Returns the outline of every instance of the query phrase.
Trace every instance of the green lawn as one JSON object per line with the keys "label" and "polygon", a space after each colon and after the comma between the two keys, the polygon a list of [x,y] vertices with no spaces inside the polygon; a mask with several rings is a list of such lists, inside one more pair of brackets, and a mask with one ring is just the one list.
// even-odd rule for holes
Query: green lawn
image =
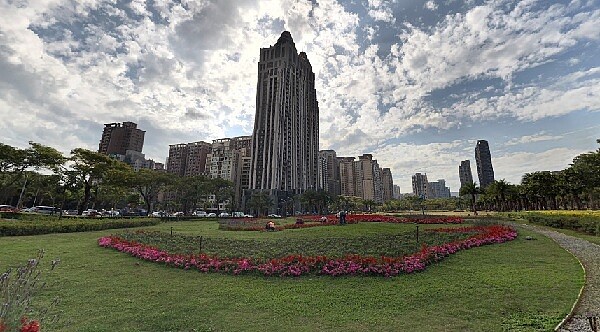
{"label": "green lawn", "polygon": [[[0,238],[0,271],[23,262],[34,256],[38,248],[46,249],[46,261],[59,257],[62,261],[58,268],[46,277],[51,286],[37,299],[37,303],[46,303],[55,296],[60,296],[61,302],[55,309],[62,319],[57,323],[43,327],[43,331],[277,331],[284,330],[307,331],[323,330],[430,331],[522,331],[550,330],[568,313],[583,283],[583,272],[575,259],[549,239],[520,230],[520,237],[511,242],[462,251],[430,267],[424,272],[387,279],[376,277],[340,277],[267,278],[259,276],[236,276],[185,271],[139,260],[113,250],[98,247],[97,238],[122,230],[107,231]],[[304,238],[308,241],[315,237],[356,237],[367,234],[414,232],[415,225],[363,223],[355,225],[320,227],[269,233],[218,231],[216,221],[196,221],[167,223],[147,228],[169,232],[173,231],[185,234],[246,239],[275,238]],[[525,235],[533,235],[538,240],[526,241]],[[420,229],[436,226],[421,224]]]}

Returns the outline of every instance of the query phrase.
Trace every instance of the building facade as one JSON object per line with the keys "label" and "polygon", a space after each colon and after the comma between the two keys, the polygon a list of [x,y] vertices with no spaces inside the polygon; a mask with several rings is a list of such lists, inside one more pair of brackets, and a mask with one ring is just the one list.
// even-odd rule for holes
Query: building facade
{"label": "building facade", "polygon": [[425,198],[427,197],[427,187],[428,183],[426,174],[416,173],[416,174],[412,176],[412,184],[413,194],[418,197]]}
{"label": "building facade", "polygon": [[340,178],[340,194],[343,196],[357,196],[355,190],[356,184],[356,178],[354,168],[354,157],[337,157],[338,161]]}
{"label": "building facade", "polygon": [[[391,171],[387,170],[385,175],[383,169],[379,167],[378,163],[371,154],[362,154],[356,161],[354,157],[338,157],[337,160],[339,167],[340,189],[340,194],[343,196],[358,197],[364,200],[371,200],[377,203],[384,202],[385,191],[384,184],[384,177],[388,176],[391,181]],[[387,189],[390,193],[390,198],[393,188],[393,183]]]}
{"label": "building facade", "polygon": [[339,163],[338,159],[334,150],[320,150],[319,153],[319,188],[332,195],[336,196],[341,194],[340,183],[339,167]]}
{"label": "building facade", "polygon": [[494,182],[494,172],[491,159],[491,155],[488,143],[486,140],[478,140],[475,150],[475,157],[477,166],[477,170],[480,186],[481,188],[485,188],[493,182]]}
{"label": "building facade", "polygon": [[394,186],[393,181],[392,174],[390,168],[383,168],[381,174],[382,185],[383,195],[383,202],[386,202],[390,200],[395,198],[394,191],[394,190],[396,186]]}
{"label": "building facade", "polygon": [[450,190],[445,184],[445,180],[443,179],[439,179],[438,181],[434,182],[428,182],[427,185],[427,198],[450,198],[451,196]]}
{"label": "building facade", "polygon": [[470,164],[470,160],[463,160],[465,161],[461,161],[461,163],[459,166],[459,176],[461,187],[461,188],[465,186],[466,184],[470,184],[473,183],[473,179]]}
{"label": "building facade", "polygon": [[237,207],[241,204],[241,197],[244,189],[249,189],[249,159],[251,140],[251,136],[243,136],[232,138],[226,138],[214,140],[211,146],[211,151],[206,158],[206,174],[212,178],[221,178],[230,181],[234,184],[234,206]]}
{"label": "building facade", "polygon": [[275,45],[268,48],[261,48],[258,66],[258,74],[255,123],[252,138],[252,153],[250,185],[252,189],[278,191],[285,192],[284,197],[291,193],[301,193],[306,189],[318,189],[319,111],[315,87],[315,76],[305,52],[298,53],[290,33],[284,30]]}
{"label": "building facade", "polygon": [[139,152],[141,153],[143,148],[145,131],[138,129],[136,123],[130,122],[125,122],[121,123],[113,123],[105,124],[99,146],[98,152],[109,155],[118,155],[125,156],[128,150]]}
{"label": "building facade", "polygon": [[402,196],[399,185],[393,185],[393,198],[396,199],[400,199]]}
{"label": "building facade", "polygon": [[199,142],[175,144],[169,146],[169,155],[167,161],[167,172],[179,175],[180,176],[190,176],[207,175],[206,170],[206,164],[207,156],[212,150],[210,143],[199,141]]}

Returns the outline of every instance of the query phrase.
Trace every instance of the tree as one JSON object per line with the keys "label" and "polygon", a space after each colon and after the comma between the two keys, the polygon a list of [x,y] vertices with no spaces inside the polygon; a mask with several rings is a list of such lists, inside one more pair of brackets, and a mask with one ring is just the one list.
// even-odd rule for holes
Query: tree
{"label": "tree", "polygon": [[475,203],[476,199],[476,195],[480,193],[480,189],[475,182],[471,183],[467,183],[463,186],[461,188],[459,193],[461,196],[464,195],[470,195],[471,199],[471,204],[472,210],[476,216],[477,214],[476,205]]}
{"label": "tree", "polygon": [[[600,191],[600,147],[597,151],[581,154],[575,157],[571,166],[577,178],[577,182],[582,185],[582,190],[589,200],[591,208],[597,208],[596,199]],[[600,144],[600,140],[596,141]]]}
{"label": "tree", "polygon": [[521,185],[524,186],[526,195],[528,196],[528,200],[533,203],[534,209],[546,209],[550,208],[555,209],[557,208],[556,198],[559,192],[558,181],[558,176],[556,172],[544,171],[537,171],[539,172],[527,173],[522,177]]}
{"label": "tree", "polygon": [[30,141],[29,143],[30,147],[25,149],[21,149],[0,143],[0,189],[2,187],[0,199],[5,200],[7,195],[11,189],[14,189],[13,185],[23,179],[23,183],[17,206],[21,205],[24,192],[28,183],[27,171],[37,171],[45,169],[51,172],[57,172],[67,159],[60,152],[53,148],[37,143]]}
{"label": "tree", "polygon": [[362,200],[362,203],[364,206],[365,211],[372,211],[373,207],[377,204],[376,203],[374,200],[370,199],[365,199],[367,200]]}
{"label": "tree", "polygon": [[496,180],[489,185],[485,190],[485,194],[494,202],[496,212],[497,211],[505,211],[506,209],[505,204],[506,206],[506,195],[510,184],[503,179],[501,180]]}
{"label": "tree", "polygon": [[90,201],[92,189],[97,187],[98,184],[112,171],[122,170],[124,173],[129,166],[125,164],[110,158],[109,156],[85,149],[79,148],[71,150],[71,157],[73,173],[77,182],[83,187],[83,198],[78,207],[78,214],[81,215],[83,211],[88,205]]}
{"label": "tree", "polygon": [[143,201],[148,213],[152,212],[157,201],[159,192],[165,189],[166,185],[172,182],[172,178],[171,175],[166,173],[148,169],[140,169],[139,171],[135,171],[131,168],[119,170],[114,170],[108,173],[108,177],[112,179],[112,184],[117,186],[121,184],[132,189],[139,194]]}
{"label": "tree", "polygon": [[304,206],[305,208],[304,210],[312,213],[316,213],[318,209],[317,207],[317,203],[319,199],[318,194],[315,190],[309,189],[303,192],[300,196],[300,200]]}
{"label": "tree", "polygon": [[250,197],[247,202],[247,207],[257,212],[255,215],[258,216],[263,215],[267,215],[269,207],[273,205],[273,202],[270,196],[269,196],[264,192],[255,192]]}
{"label": "tree", "polygon": [[228,200],[233,201],[234,189],[233,191],[234,184],[230,181],[220,178],[214,178],[209,181],[209,192],[214,195],[217,206],[217,213],[219,213],[220,209],[219,207],[221,202]]}

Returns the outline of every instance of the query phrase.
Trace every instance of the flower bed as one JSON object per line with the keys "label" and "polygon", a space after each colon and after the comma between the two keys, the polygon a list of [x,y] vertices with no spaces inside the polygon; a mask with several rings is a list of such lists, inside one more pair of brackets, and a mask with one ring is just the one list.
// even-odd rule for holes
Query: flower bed
{"label": "flower bed", "polygon": [[421,250],[411,255],[399,257],[368,257],[357,255],[349,255],[339,258],[329,258],[325,256],[313,256],[291,255],[283,257],[264,260],[249,258],[223,258],[202,254],[192,255],[172,254],[154,247],[133,241],[129,241],[117,236],[102,237],[97,241],[100,246],[115,249],[141,259],[184,269],[195,269],[201,272],[216,272],[233,274],[254,273],[258,272],[266,276],[298,276],[311,274],[335,276],[352,275],[375,275],[389,277],[404,273],[410,273],[424,270],[426,266],[460,250],[513,240],[518,235],[515,230],[505,226],[496,225],[492,226],[479,226],[463,228],[464,232],[474,233],[466,239],[435,246],[423,246]]}
{"label": "flower bed", "polygon": [[[423,217],[401,218],[392,216],[378,215],[370,215],[357,214],[346,216],[346,224],[355,224],[361,222],[401,223],[432,224],[460,224],[464,222],[464,219],[460,217]],[[338,218],[334,215],[326,215],[327,222],[321,222],[322,216],[318,215],[300,216],[299,218],[303,223],[295,223],[279,225],[275,225],[275,230],[280,231],[287,229],[295,229],[325,226],[338,225]],[[233,219],[220,222],[218,229],[232,231],[266,231],[265,225],[269,219],[257,219],[241,220]]]}

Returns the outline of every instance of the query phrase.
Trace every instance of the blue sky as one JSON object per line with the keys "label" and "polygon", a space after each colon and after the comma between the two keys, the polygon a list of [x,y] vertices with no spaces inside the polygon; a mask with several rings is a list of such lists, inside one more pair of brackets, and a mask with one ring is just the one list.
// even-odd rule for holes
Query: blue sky
{"label": "blue sky", "polygon": [[273,45],[283,30],[290,30],[298,50],[306,52],[315,72],[320,112],[320,149],[335,149],[341,157],[372,153],[382,167],[391,167],[395,182],[403,192],[410,192],[410,176],[416,172],[426,172],[430,181],[445,178],[452,191],[458,191],[458,164],[469,158],[475,175],[474,150],[476,139],[489,140],[496,178],[518,184],[524,172],[565,169],[575,155],[598,148],[595,142],[600,133],[600,1],[478,1],[284,0],[192,0],[80,0],[0,0],[0,142],[23,148],[31,140],[52,146],[66,153],[77,146],[96,150],[104,123],[134,121],[147,133],[143,153],[158,161],[164,161],[170,144],[252,134],[255,108],[256,77],[259,48]]}

